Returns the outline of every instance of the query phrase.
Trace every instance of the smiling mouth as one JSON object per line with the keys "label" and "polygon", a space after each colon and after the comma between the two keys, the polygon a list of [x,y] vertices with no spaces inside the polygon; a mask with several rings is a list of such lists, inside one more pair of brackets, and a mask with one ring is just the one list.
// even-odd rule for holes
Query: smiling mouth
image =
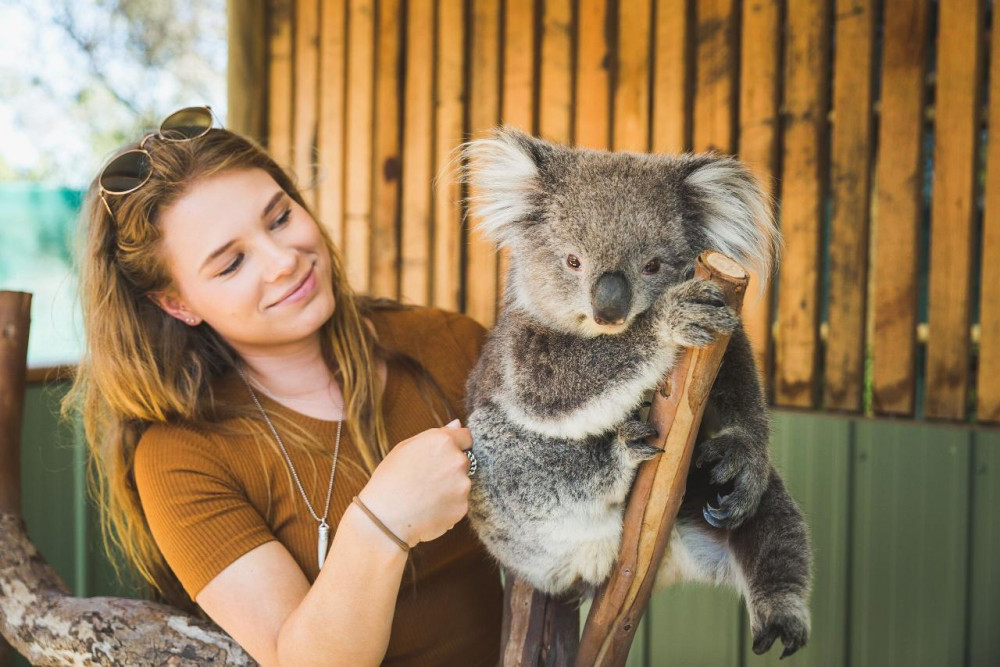
{"label": "smiling mouth", "polygon": [[275,302],[268,306],[268,308],[278,305],[301,288],[309,278],[315,269],[315,265],[313,264],[304,276],[298,283]]}

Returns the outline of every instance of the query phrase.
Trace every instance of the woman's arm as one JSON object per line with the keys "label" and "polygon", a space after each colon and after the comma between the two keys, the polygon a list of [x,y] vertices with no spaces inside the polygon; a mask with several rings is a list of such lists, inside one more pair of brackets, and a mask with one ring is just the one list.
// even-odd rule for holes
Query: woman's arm
{"label": "woman's arm", "polygon": [[[406,553],[352,503],[342,516],[322,570],[312,586],[286,548],[274,540],[258,546],[231,563],[198,592],[196,600],[205,612],[263,665],[378,665],[387,649]],[[466,515],[471,482],[467,474],[469,462],[463,452],[472,446],[470,430],[456,426],[457,420],[447,428],[428,429],[396,445],[382,461],[360,494],[364,503],[399,537],[411,546],[438,538]]]}
{"label": "woman's arm", "polygon": [[407,555],[352,503],[345,512],[337,528],[324,566],[311,588],[305,576],[288,551],[277,541],[268,542],[240,557],[208,583],[197,596],[197,604],[262,665],[378,665],[387,648],[397,595]]}

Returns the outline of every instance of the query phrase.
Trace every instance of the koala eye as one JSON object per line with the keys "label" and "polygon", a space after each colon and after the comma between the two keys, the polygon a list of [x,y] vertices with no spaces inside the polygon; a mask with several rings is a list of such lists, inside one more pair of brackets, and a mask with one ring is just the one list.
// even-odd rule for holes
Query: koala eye
{"label": "koala eye", "polygon": [[566,262],[568,266],[574,269],[579,269],[581,265],[579,259],[571,254],[567,256]]}
{"label": "koala eye", "polygon": [[642,270],[643,274],[651,275],[657,273],[660,268],[660,259],[654,258],[645,265]]}

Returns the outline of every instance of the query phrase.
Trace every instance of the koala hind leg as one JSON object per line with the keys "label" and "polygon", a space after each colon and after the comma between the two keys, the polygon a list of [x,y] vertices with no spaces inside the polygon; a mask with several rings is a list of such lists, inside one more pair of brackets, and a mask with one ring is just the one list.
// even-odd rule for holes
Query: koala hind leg
{"label": "koala hind leg", "polygon": [[733,531],[711,527],[699,514],[703,501],[697,492],[686,496],[672,534],[668,550],[658,572],[655,587],[660,588],[679,581],[695,581],[712,584],[725,584],[736,588],[745,599],[751,622],[754,653],[761,654],[769,650],[776,639],[781,638],[784,645],[783,656],[791,655],[806,643],[810,627],[808,600],[811,561],[806,524],[802,515],[777,473],[771,469],[768,484],[757,512]]}
{"label": "koala hind leg", "polygon": [[806,643],[810,629],[809,594],[811,559],[807,527],[803,515],[787,491],[777,472],[772,467],[766,489],[757,512],[744,523],[729,534],[729,542],[738,567],[747,585],[746,602],[750,614],[754,653],[763,654],[780,637],[784,645],[782,657],[792,654]]}

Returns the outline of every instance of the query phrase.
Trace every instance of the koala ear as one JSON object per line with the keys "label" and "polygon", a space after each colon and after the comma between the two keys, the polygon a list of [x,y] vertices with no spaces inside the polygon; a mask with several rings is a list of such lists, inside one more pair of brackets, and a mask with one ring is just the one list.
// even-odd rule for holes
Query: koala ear
{"label": "koala ear", "polygon": [[769,279],[780,258],[781,236],[771,213],[771,200],[765,193],[756,178],[743,163],[730,156],[697,156],[696,165],[685,178],[685,183],[703,217],[704,231],[712,248],[731,257],[756,274],[760,279],[761,291]]}
{"label": "koala ear", "polygon": [[468,142],[461,147],[461,155],[465,165],[462,171],[462,181],[471,185],[467,202],[470,210],[478,219],[478,228],[485,236],[501,246],[507,245],[517,236],[518,228],[529,221],[542,195],[540,175],[548,158],[554,149],[552,145],[510,127],[505,126],[495,130],[492,137]]}

